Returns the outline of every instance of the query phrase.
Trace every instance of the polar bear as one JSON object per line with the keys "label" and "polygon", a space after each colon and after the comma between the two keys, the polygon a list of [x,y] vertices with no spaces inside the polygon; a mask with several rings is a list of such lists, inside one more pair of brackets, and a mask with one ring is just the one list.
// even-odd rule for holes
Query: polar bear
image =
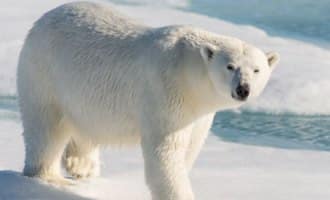
{"label": "polar bear", "polygon": [[145,177],[154,200],[190,200],[194,199],[188,175],[211,126],[215,112],[237,107],[259,95],[265,86],[279,58],[277,52],[265,53],[253,46],[238,39],[219,35],[189,26],[170,26],[158,28],[152,28],[133,22],[105,5],[83,2],[62,5],[48,12],[36,22],[27,37],[20,55],[17,76],[19,102],[24,130],[23,134],[25,143],[25,164],[23,172],[26,176],[37,177],[55,184],[67,184],[60,172],[62,163],[69,174],[76,179],[99,175],[100,170],[99,159],[99,147],[109,145],[141,144],[145,166]]}

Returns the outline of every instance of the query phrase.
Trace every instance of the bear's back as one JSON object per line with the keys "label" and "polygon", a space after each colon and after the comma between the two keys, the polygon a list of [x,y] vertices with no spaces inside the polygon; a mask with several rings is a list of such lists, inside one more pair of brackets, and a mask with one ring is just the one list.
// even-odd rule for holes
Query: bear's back
{"label": "bear's back", "polygon": [[50,11],[45,14],[36,22],[32,31],[39,28],[41,29],[45,28],[48,30],[56,31],[60,31],[64,34],[72,34],[79,33],[80,35],[85,32],[85,35],[90,34],[98,34],[106,36],[113,36],[124,37],[129,35],[133,35],[137,34],[145,29],[143,26],[136,23],[132,20],[107,5],[97,4],[89,2],[74,2],[72,3],[64,4]]}

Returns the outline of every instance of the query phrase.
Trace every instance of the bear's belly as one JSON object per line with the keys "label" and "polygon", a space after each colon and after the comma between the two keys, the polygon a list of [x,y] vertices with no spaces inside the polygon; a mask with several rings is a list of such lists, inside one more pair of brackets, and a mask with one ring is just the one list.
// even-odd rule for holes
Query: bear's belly
{"label": "bear's belly", "polygon": [[94,142],[99,144],[110,145],[135,144],[139,143],[141,134],[140,127],[138,120],[133,114],[133,112],[129,110],[116,110],[103,108],[100,104],[96,103],[92,105],[81,105],[80,103],[80,108],[73,105],[72,106],[68,105],[63,109],[69,120],[75,129],[75,133],[88,139]]}
{"label": "bear's belly", "polygon": [[88,137],[90,140],[103,145],[122,145],[136,144],[140,142],[141,134],[137,125],[129,120],[125,120],[113,119],[115,117],[109,118],[106,120],[95,117],[91,119],[80,119],[79,123],[77,127],[79,129],[78,133],[85,137]]}

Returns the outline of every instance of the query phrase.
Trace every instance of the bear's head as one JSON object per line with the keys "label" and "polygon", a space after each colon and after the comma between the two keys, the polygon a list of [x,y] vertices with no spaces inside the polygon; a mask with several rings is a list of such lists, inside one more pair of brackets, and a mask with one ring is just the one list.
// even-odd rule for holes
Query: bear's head
{"label": "bear's head", "polygon": [[260,95],[269,79],[271,74],[279,60],[279,55],[274,52],[265,53],[253,46],[240,41],[228,42],[219,46],[207,45],[201,48],[200,51],[201,56],[207,69],[210,80],[218,96],[227,102],[228,107],[236,107],[249,100]]}

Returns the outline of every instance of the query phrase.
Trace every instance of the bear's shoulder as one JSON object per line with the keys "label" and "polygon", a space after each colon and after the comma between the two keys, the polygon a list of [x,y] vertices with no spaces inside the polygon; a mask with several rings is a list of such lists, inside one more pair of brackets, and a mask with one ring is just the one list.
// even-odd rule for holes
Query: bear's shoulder
{"label": "bear's shoulder", "polygon": [[173,26],[164,27],[160,28],[156,31],[158,35],[162,35],[164,40],[166,41],[167,45],[173,45],[173,46],[179,42],[184,43],[184,44],[193,48],[199,48],[204,47],[207,45],[211,45],[220,48],[227,45],[242,46],[243,42],[237,38],[226,36],[216,34],[193,26],[183,25]]}

